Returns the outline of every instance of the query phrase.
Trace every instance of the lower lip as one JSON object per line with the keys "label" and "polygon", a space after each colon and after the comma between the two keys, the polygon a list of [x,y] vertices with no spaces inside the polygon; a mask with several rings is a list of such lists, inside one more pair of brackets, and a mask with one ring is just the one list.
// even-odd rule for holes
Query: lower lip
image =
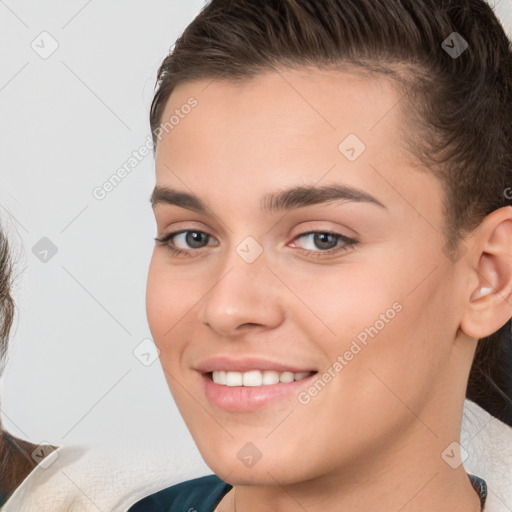
{"label": "lower lip", "polygon": [[214,383],[209,374],[201,374],[204,381],[206,397],[212,404],[222,409],[233,412],[249,412],[259,409],[279,400],[298,393],[299,389],[310,382],[316,374],[314,374],[301,380],[288,383],[279,383],[271,385],[259,386],[231,386],[221,385]]}

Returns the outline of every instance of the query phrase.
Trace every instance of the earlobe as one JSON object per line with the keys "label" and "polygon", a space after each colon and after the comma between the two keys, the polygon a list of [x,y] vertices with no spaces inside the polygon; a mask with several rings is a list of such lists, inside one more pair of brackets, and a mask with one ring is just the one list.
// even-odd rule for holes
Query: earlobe
{"label": "earlobe", "polygon": [[512,293],[512,207],[508,206],[494,211],[484,219],[472,237],[472,249],[473,255],[471,259],[473,267],[467,270],[474,275],[468,281],[473,282],[472,287],[469,291],[469,299],[462,317],[460,328],[468,336],[479,339],[489,336],[501,328],[512,316],[512,304],[510,300]]}

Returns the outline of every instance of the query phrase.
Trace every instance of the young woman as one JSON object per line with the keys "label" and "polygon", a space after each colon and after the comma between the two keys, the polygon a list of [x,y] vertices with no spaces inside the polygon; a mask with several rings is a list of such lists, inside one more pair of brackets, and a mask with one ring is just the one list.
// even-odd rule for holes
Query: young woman
{"label": "young woman", "polygon": [[478,512],[489,503],[484,479],[465,472],[459,439],[464,401],[467,396],[503,419],[510,418],[511,375],[505,369],[512,313],[512,69],[510,42],[490,6],[482,0],[211,0],[187,28],[159,69],[159,86],[150,111],[156,151],[156,186],[152,198],[158,233],[146,289],[148,318],[172,395],[204,459],[215,474],[183,483],[149,496],[129,509],[133,512],[169,511],[230,512],[321,510],[380,512],[423,511]]}

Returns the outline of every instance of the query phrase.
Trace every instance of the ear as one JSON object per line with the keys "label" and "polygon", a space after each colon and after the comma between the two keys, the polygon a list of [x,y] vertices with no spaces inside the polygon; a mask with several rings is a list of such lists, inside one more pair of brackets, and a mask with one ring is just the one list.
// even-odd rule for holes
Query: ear
{"label": "ear", "polygon": [[502,327],[512,316],[512,206],[506,206],[494,211],[485,218],[472,234],[467,243],[470,249],[470,263],[467,296],[467,303],[462,316],[460,329],[470,337],[479,339],[491,335]]}

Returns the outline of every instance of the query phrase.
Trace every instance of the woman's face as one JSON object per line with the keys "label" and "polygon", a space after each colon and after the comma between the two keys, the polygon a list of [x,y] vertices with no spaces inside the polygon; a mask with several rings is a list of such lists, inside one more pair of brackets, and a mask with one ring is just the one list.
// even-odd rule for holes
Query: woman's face
{"label": "woman's face", "polygon": [[[231,483],[292,483],[333,474],[391,460],[396,451],[412,466],[429,457],[441,461],[441,451],[457,434],[457,418],[447,417],[462,404],[469,354],[456,339],[461,311],[454,298],[462,284],[453,259],[443,251],[442,185],[428,172],[418,169],[401,145],[402,116],[399,95],[388,82],[335,71],[302,70],[263,74],[248,82],[200,81],[181,85],[172,93],[161,122],[171,120],[158,143],[156,159],[157,188],[152,199],[159,233],[149,272],[146,303],[149,322],[171,392],[201,453],[212,470]],[[184,253],[172,253],[172,245]],[[285,192],[300,187],[301,193]]]}

